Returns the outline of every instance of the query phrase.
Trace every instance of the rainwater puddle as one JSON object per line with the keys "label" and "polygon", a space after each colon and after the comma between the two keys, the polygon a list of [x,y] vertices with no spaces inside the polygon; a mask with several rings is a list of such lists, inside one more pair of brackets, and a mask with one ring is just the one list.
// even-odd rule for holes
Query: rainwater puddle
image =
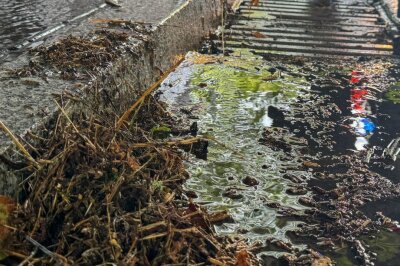
{"label": "rainwater puddle", "polygon": [[[400,234],[384,230],[375,235],[369,236],[365,236],[361,237],[362,240],[368,248],[372,252],[376,254],[375,261],[375,265],[390,266],[395,266],[399,265],[399,264]],[[354,255],[354,251],[350,248],[345,245],[342,247],[338,248],[333,252],[327,253],[336,261],[337,265],[343,266],[347,266],[360,265],[361,263]]]}
{"label": "rainwater puddle", "polygon": [[[218,232],[224,234],[240,234],[252,240],[265,241],[266,237],[271,235],[284,240],[286,231],[295,229],[298,222],[288,221],[281,219],[275,209],[267,207],[267,203],[274,202],[300,210],[306,208],[298,203],[298,197],[289,195],[285,192],[290,186],[283,178],[282,165],[298,168],[297,158],[289,158],[284,153],[273,151],[259,143],[263,129],[274,126],[274,120],[268,114],[268,110],[272,106],[281,109],[289,108],[290,103],[295,101],[297,95],[308,91],[309,85],[304,79],[292,77],[269,65],[260,58],[250,54],[242,55],[236,54],[229,58],[215,57],[203,57],[199,55],[191,55],[165,83],[173,84],[173,88],[162,88],[164,100],[171,103],[172,108],[190,110],[198,119],[201,135],[207,135],[216,139],[219,143],[211,142],[208,151],[208,160],[203,160],[192,158],[186,163],[191,176],[186,186],[188,190],[196,191],[198,197],[197,201],[205,205],[211,210],[228,210],[232,215],[236,223],[227,223],[217,227]],[[247,185],[242,181],[247,178],[259,184],[252,186]],[[297,170],[297,175],[307,175],[308,173]],[[196,64],[207,59],[206,64]]]}
{"label": "rainwater puddle", "polygon": [[[298,248],[311,247],[332,258],[340,265],[359,265],[353,249],[345,244],[330,249],[320,248],[316,240],[292,239],[292,232],[298,230],[302,222],[280,211],[286,208],[301,216],[310,209],[298,203],[301,196],[312,198],[315,187],[331,191],[346,185],[346,179],[342,179],[347,173],[351,174],[361,166],[394,181],[398,174],[397,163],[384,157],[382,153],[391,142],[393,147],[386,152],[393,154],[400,145],[399,133],[400,125],[392,123],[397,119],[394,114],[400,111],[400,106],[394,101],[385,100],[385,91],[389,83],[395,83],[394,77],[380,77],[381,72],[389,72],[393,65],[376,62],[362,64],[347,62],[339,66],[330,62],[316,61],[306,62],[294,60],[288,61],[263,58],[238,48],[229,57],[205,56],[192,53],[165,82],[160,91],[162,100],[168,103],[174,114],[185,114],[199,125],[199,135],[206,136],[217,141],[210,141],[207,161],[191,157],[187,162],[187,168],[191,176],[186,185],[187,190],[194,191],[197,195],[196,202],[207,207],[211,211],[228,210],[234,219],[234,223],[225,223],[216,227],[217,233],[244,236],[253,242],[258,240],[265,245],[259,254],[265,265],[276,265],[269,259],[281,256],[284,252],[264,244],[269,237],[291,242]],[[371,251],[378,254],[375,260],[376,265],[387,265],[399,259],[399,253],[394,251],[400,238],[398,233],[383,230],[378,233],[359,238]],[[282,139],[290,145],[290,152],[267,145],[260,145],[260,139],[267,132],[284,132]],[[379,211],[393,219],[397,219],[398,212],[389,213],[382,202],[375,199],[372,204],[366,203],[364,212],[368,217]],[[287,193],[300,186],[308,189],[303,193]],[[362,86],[355,82],[357,77],[366,78]],[[302,180],[297,185],[288,175]],[[389,167],[393,178],[385,174]],[[395,205],[400,203],[396,198],[390,204]],[[305,160],[312,167],[305,167]],[[301,139],[307,140],[303,145]]]}
{"label": "rainwater puddle", "polygon": [[399,265],[399,261],[400,239],[400,235],[397,233],[386,231],[382,231],[372,239],[365,238],[365,243],[369,246],[372,251],[377,254],[376,265],[394,266]]}

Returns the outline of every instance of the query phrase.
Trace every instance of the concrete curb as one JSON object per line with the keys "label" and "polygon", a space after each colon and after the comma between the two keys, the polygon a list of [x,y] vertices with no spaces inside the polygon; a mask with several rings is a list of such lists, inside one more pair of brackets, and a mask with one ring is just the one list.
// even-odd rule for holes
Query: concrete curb
{"label": "concrete curb", "polygon": [[391,8],[387,3],[386,0],[379,0],[375,2],[374,1],[375,8],[376,6],[378,10],[381,14],[382,16],[382,12],[383,10],[384,14],[390,21],[393,25],[391,26],[396,26],[396,31],[398,31],[398,29],[400,26],[400,20],[397,16],[396,11]]}
{"label": "concrete curb", "polygon": [[[126,54],[116,59],[110,68],[94,77],[89,81],[81,83],[65,81],[59,78],[49,78],[46,84],[41,83],[37,86],[28,90],[24,84],[32,82],[40,82],[40,78],[33,77],[28,79],[14,78],[9,79],[0,74],[0,85],[12,102],[17,101],[14,105],[10,101],[10,111],[0,109],[0,120],[7,119],[9,128],[24,141],[28,142],[27,131],[40,132],[54,117],[57,109],[53,99],[55,92],[61,95],[65,92],[77,94],[82,101],[77,104],[73,103],[69,109],[83,108],[89,112],[101,112],[111,108],[116,113],[121,113],[132,104],[136,96],[132,87],[142,91],[149,87],[159,76],[161,71],[165,71],[171,67],[177,55],[185,53],[198,47],[205,36],[214,30],[218,23],[221,12],[221,0],[188,0],[178,9],[157,25],[149,36],[150,42],[139,42],[134,44],[136,56]],[[14,169],[6,162],[9,160],[13,161],[20,158],[15,148],[4,134],[0,134],[0,194],[12,195],[18,191],[18,184],[21,180],[22,173]],[[21,106],[33,98],[33,104],[35,109],[46,108],[45,114],[39,115],[26,113]],[[11,68],[26,65],[29,61],[29,57],[17,60],[5,66]],[[14,119],[13,112],[19,114]],[[117,107],[112,103],[118,103]],[[15,105],[17,109],[11,109]]]}
{"label": "concrete curb", "polygon": [[378,11],[382,18],[389,23],[388,26],[389,33],[390,33],[393,40],[393,51],[395,55],[400,55],[400,31],[399,33],[400,25],[400,20],[397,16],[396,11],[390,6],[388,4],[385,0],[378,0],[373,3],[373,4]]}

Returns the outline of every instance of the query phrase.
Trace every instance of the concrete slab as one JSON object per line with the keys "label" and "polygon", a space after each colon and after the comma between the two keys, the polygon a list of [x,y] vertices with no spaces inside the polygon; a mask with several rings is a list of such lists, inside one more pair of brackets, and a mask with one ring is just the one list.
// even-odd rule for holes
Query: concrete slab
{"label": "concrete slab", "polygon": [[16,46],[22,43],[26,40],[38,34],[59,24],[74,18],[99,6],[104,3],[104,0],[40,0],[32,2],[30,1],[18,1],[0,0],[0,42],[2,45],[1,49],[8,49]]}

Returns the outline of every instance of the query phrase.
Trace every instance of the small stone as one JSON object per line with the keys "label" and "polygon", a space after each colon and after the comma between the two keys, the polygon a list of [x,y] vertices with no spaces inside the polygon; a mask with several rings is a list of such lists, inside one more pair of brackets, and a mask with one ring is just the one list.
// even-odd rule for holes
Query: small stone
{"label": "small stone", "polygon": [[298,201],[299,201],[299,203],[305,206],[310,207],[314,207],[316,204],[316,202],[312,199],[308,197],[300,197]]}
{"label": "small stone", "polygon": [[204,82],[200,83],[197,85],[201,88],[207,87],[208,86],[207,83],[202,83]]}
{"label": "small stone", "polygon": [[286,193],[290,195],[303,195],[307,194],[307,190],[303,187],[297,187],[295,188],[290,188],[286,190]]}
{"label": "small stone", "polygon": [[239,194],[238,193],[236,190],[229,188],[229,189],[223,192],[222,195],[222,196],[232,199],[239,199],[243,198],[243,195]]}
{"label": "small stone", "polygon": [[267,207],[268,205],[268,207],[276,209],[281,207],[281,205],[279,203],[275,202],[270,202],[266,204]]}
{"label": "small stone", "polygon": [[287,173],[283,175],[283,178],[289,180],[294,183],[302,183],[303,181],[302,179],[293,174]]}
{"label": "small stone", "polygon": [[121,6],[118,1],[119,0],[105,0],[105,3],[111,6],[116,7],[121,7]]}
{"label": "small stone", "polygon": [[252,177],[248,176],[246,176],[242,181],[245,185],[250,186],[255,186],[259,184],[259,181],[256,179]]}
{"label": "small stone", "polygon": [[318,164],[319,163],[309,161],[305,161],[304,163],[303,161],[303,166],[307,167],[308,168],[318,168],[322,166]]}
{"label": "small stone", "polygon": [[197,194],[195,193],[197,192],[191,191],[186,191],[185,193],[187,197],[192,198],[198,198]]}
{"label": "small stone", "polygon": [[243,228],[239,228],[237,231],[238,234],[246,234],[250,231],[247,229]]}

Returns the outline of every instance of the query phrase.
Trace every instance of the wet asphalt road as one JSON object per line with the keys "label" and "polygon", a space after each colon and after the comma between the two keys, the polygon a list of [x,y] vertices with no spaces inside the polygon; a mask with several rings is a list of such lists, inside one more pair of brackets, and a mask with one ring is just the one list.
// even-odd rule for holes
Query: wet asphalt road
{"label": "wet asphalt road", "polygon": [[54,1],[38,0],[31,1],[17,0],[10,1],[4,0],[0,0],[0,48],[5,49],[10,48],[21,43],[24,40],[55,25],[79,15],[99,6],[104,0],[52,0]]}
{"label": "wet asphalt road", "polygon": [[[38,35],[59,25],[100,7],[104,2],[104,0],[35,0],[31,1],[17,0],[10,1],[4,0],[0,0],[0,59],[7,56],[16,47]],[[122,7],[117,9],[110,6],[106,6],[101,17],[114,18],[119,18],[129,16],[131,20],[156,23],[168,16],[171,12],[185,2],[184,0],[154,0],[140,1],[118,0]],[[97,15],[99,10],[90,15],[93,16]]]}

